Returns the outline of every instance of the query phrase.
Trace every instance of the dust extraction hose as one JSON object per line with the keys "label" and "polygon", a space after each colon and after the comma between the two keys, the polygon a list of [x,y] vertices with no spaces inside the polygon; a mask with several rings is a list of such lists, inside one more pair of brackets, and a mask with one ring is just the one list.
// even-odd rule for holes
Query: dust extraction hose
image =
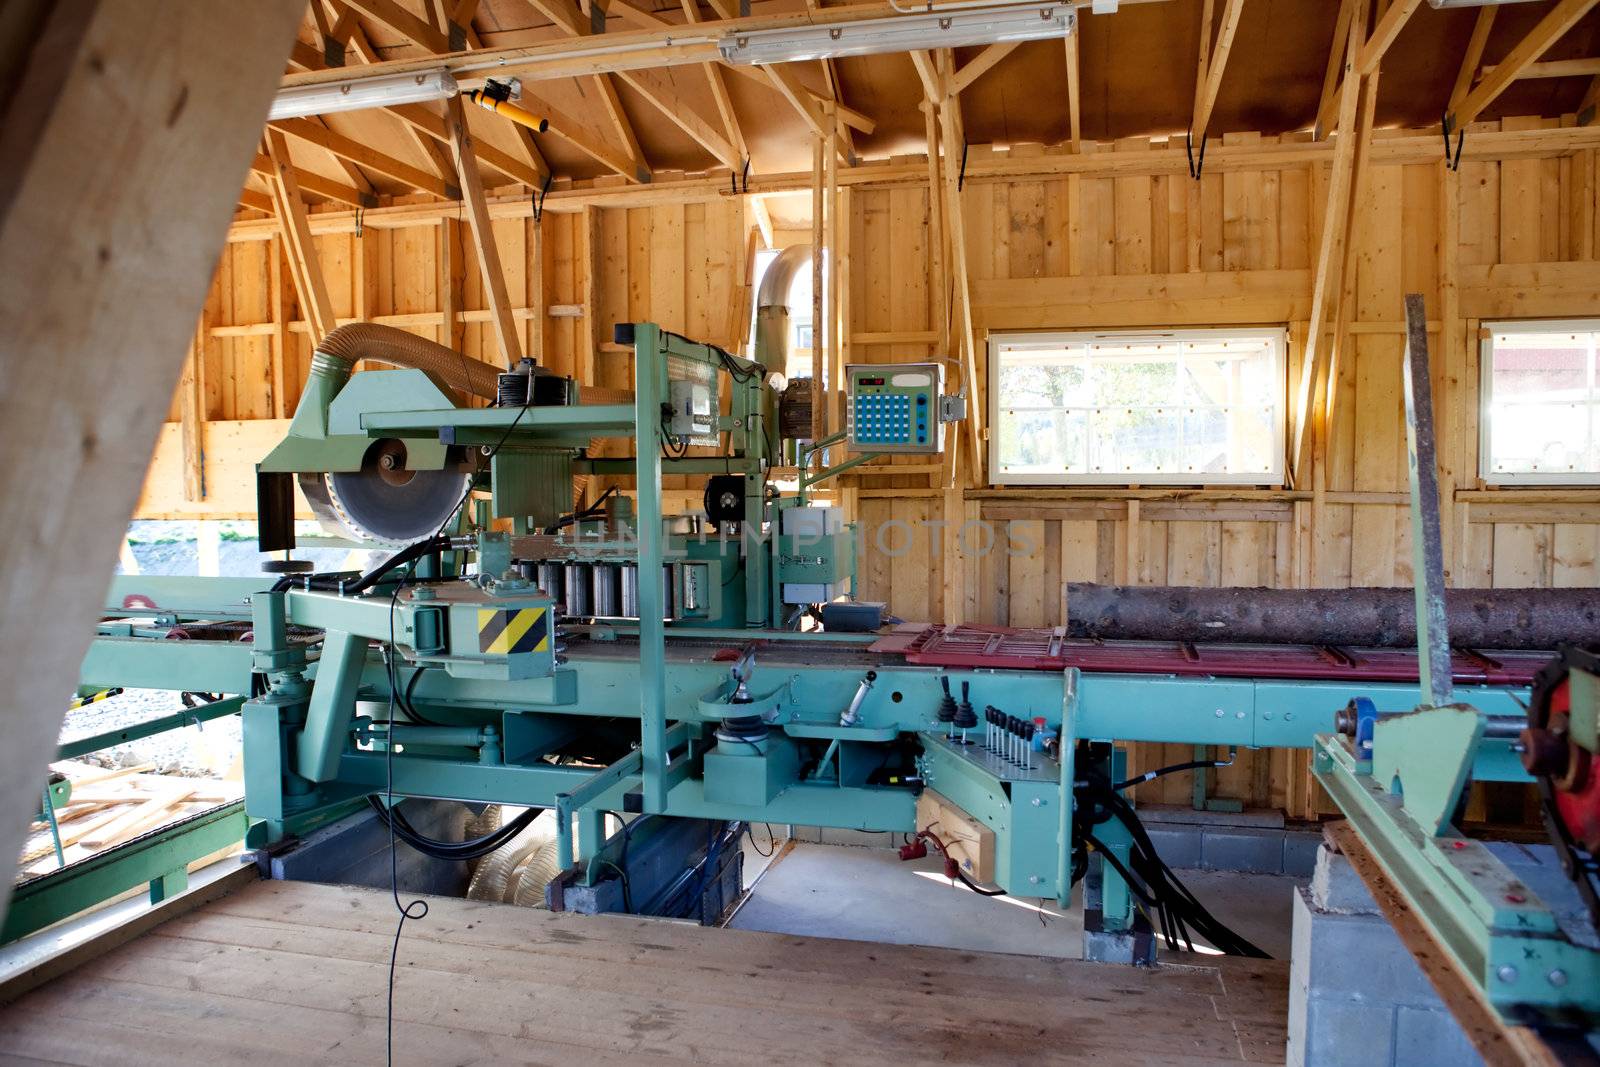
{"label": "dust extraction hose", "polygon": [[436,377],[454,390],[493,400],[497,394],[498,368],[395,327],[363,322],[344,325],[327,334],[317,346],[315,354],[327,363],[324,373],[335,373],[347,377],[357,361],[367,359],[402,368],[419,369]]}

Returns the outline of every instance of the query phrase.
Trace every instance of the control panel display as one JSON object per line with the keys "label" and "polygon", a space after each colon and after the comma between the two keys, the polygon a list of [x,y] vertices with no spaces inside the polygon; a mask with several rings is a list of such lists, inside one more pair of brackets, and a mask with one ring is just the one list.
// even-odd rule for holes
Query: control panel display
{"label": "control panel display", "polygon": [[866,452],[937,453],[943,444],[939,405],[943,366],[936,363],[891,365],[851,365],[846,368],[849,393],[847,407],[850,450]]}

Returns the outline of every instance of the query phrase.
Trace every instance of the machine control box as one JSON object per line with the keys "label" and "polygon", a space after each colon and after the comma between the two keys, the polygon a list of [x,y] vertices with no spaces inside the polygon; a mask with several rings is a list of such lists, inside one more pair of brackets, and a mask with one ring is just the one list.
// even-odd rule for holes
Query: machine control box
{"label": "machine control box", "polygon": [[938,453],[942,447],[941,393],[942,365],[938,363],[908,363],[903,364],[849,365],[846,369],[848,388],[847,413],[849,448],[853,451],[895,453]]}

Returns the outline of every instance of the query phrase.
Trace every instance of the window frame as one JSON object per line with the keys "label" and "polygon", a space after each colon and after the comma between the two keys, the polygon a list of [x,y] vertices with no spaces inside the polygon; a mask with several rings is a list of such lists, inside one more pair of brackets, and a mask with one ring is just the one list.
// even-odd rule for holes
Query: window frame
{"label": "window frame", "polygon": [[[1288,324],[1186,327],[1174,329],[1152,328],[1123,328],[1099,330],[1009,330],[992,332],[987,336],[988,378],[988,481],[990,485],[1124,486],[1137,485],[1186,486],[1255,486],[1281,489],[1287,479],[1288,335]],[[1009,343],[1073,343],[1159,341],[1164,343],[1217,337],[1264,338],[1275,341],[1277,395],[1272,430],[1276,443],[1274,468],[1268,472],[1196,475],[1184,472],[1100,473],[1010,473],[1001,471],[1000,396],[1001,348]]]}
{"label": "window frame", "polygon": [[[1499,472],[1492,470],[1491,438],[1492,430],[1494,337],[1496,332],[1509,333],[1556,333],[1567,331],[1600,334],[1600,317],[1583,318],[1513,319],[1482,320],[1479,324],[1479,390],[1477,443],[1478,451],[1477,471],[1479,479],[1487,486],[1530,487],[1555,485],[1592,487],[1600,485],[1600,470],[1589,470],[1566,473],[1550,472]],[[1600,354],[1596,355],[1595,377],[1600,378]]]}

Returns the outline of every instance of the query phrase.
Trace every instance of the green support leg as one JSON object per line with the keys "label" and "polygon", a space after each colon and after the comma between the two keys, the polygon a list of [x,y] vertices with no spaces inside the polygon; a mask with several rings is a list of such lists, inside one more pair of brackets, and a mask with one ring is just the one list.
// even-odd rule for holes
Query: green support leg
{"label": "green support leg", "polygon": [[183,893],[188,887],[188,872],[186,867],[179,867],[149,881],[149,901],[153,905]]}

